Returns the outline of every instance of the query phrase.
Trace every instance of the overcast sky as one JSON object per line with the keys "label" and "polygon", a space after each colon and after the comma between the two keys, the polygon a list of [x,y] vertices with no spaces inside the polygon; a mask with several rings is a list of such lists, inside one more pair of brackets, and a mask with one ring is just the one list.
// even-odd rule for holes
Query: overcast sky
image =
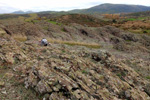
{"label": "overcast sky", "polygon": [[90,7],[104,3],[108,3],[121,4],[128,4],[143,5],[150,6],[150,0],[0,0],[0,13],[8,13],[19,10],[28,11],[28,10],[37,11],[65,11],[75,9],[89,8]]}

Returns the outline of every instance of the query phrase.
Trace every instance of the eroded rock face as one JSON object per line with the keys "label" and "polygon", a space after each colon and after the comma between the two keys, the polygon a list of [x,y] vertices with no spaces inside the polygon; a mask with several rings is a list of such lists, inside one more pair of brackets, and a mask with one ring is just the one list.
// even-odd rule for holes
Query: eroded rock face
{"label": "eroded rock face", "polygon": [[145,92],[150,96],[150,83],[146,85],[145,88]]}
{"label": "eroded rock face", "polygon": [[135,36],[137,35],[131,34],[122,34],[121,36],[124,40],[136,42],[138,41],[138,37]]}
{"label": "eroded rock face", "polygon": [[[30,45],[18,43],[19,44],[15,44],[11,47],[3,46],[0,50],[4,53],[0,53],[1,62],[0,62],[3,66],[7,61],[15,61],[9,65],[8,65],[15,73],[19,73],[17,76],[23,79],[23,83],[27,89],[31,89],[45,99],[52,100],[77,100],[79,99],[84,100],[116,100],[120,99],[141,100],[150,100],[149,95],[149,82],[144,79],[136,72],[131,68],[119,60],[109,52],[100,50],[91,51],[90,49],[79,50],[75,48],[70,48],[66,46],[53,46],[53,45],[46,47],[42,47],[38,45],[34,44]],[[6,56],[6,54],[13,55],[11,56]],[[12,58],[8,60],[7,57]],[[9,44],[12,45],[13,43]]]}
{"label": "eroded rock face", "polygon": [[[81,57],[75,56],[76,59],[71,59],[70,55],[65,54],[67,55],[62,54],[59,59],[50,58],[34,67],[31,67],[31,69],[28,74],[26,79],[25,84],[28,84],[28,88],[32,87],[36,91],[41,94],[49,94],[49,100],[70,99],[81,99],[90,100],[94,99],[98,100],[119,99],[136,99],[141,98],[139,99],[144,100],[149,97],[147,93],[143,91],[144,87],[148,82],[141,78],[139,74],[138,74],[132,69],[127,66],[121,62],[116,60],[114,56],[113,56],[109,53],[105,51],[100,51],[96,52],[93,52],[89,55],[87,60],[85,60]],[[94,63],[90,61],[94,61],[96,63]]]}

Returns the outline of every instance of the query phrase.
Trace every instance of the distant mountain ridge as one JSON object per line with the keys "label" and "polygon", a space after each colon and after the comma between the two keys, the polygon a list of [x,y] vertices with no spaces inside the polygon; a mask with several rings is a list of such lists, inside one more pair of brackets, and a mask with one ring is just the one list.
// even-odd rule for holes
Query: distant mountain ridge
{"label": "distant mountain ridge", "polygon": [[146,6],[138,5],[134,5],[120,4],[115,4],[105,3],[107,4],[103,4],[96,6],[92,7],[87,9],[79,10],[78,9],[70,11],[68,12],[75,13],[99,13],[104,14],[108,13],[109,14],[120,13],[124,13],[137,12],[146,11],[150,11],[150,7]]}
{"label": "distant mountain ridge", "polygon": [[36,12],[30,11],[25,11],[27,12],[20,10],[18,11],[13,12],[13,14],[25,14],[34,13]]}
{"label": "distant mountain ridge", "polygon": [[[102,4],[86,9],[76,9],[65,12],[66,11],[60,11],[60,12],[58,11],[47,11],[37,12],[40,13],[44,13],[42,14],[49,13],[63,13],[61,12],[65,13],[72,13],[87,14],[97,13],[104,14],[108,14],[123,13],[132,13],[137,12],[150,11],[150,7],[141,5],[134,5],[120,4],[116,4],[104,3],[106,4]],[[16,11],[12,13],[15,14],[25,14],[34,13],[36,12],[30,11],[25,12],[23,11]]]}

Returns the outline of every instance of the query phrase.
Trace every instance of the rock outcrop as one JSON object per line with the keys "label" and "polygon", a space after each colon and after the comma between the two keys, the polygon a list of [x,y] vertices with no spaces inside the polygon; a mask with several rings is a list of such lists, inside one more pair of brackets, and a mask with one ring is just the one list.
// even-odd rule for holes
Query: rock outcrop
{"label": "rock outcrop", "polygon": [[[47,47],[42,47],[36,44],[27,45],[23,43],[17,43],[13,42],[9,44],[9,42],[5,42],[1,48],[1,64],[10,67],[15,72],[17,72],[20,78],[23,79],[23,83],[27,89],[32,89],[41,96],[45,99],[52,100],[79,100],[77,99],[86,100],[116,100],[120,99],[139,100],[150,100],[149,93],[149,82],[144,79],[136,72],[132,68],[128,66],[124,63],[116,59],[113,55],[108,52],[100,50],[90,51],[89,49],[79,50],[75,47],[61,46],[55,44]],[[5,45],[14,45],[8,48],[9,47]],[[6,65],[5,62],[9,63],[9,65]],[[74,49],[77,49],[75,52]]]}

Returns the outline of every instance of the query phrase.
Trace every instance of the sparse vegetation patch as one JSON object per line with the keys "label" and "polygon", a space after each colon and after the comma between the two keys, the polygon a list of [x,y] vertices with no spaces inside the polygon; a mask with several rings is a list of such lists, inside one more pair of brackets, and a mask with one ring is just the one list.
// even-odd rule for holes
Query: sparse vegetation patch
{"label": "sparse vegetation patch", "polygon": [[95,43],[95,44],[84,43],[80,42],[68,41],[64,41],[56,40],[48,39],[49,42],[54,43],[67,44],[65,45],[73,46],[77,45],[78,46],[84,46],[90,48],[98,49],[102,47],[100,45]]}

